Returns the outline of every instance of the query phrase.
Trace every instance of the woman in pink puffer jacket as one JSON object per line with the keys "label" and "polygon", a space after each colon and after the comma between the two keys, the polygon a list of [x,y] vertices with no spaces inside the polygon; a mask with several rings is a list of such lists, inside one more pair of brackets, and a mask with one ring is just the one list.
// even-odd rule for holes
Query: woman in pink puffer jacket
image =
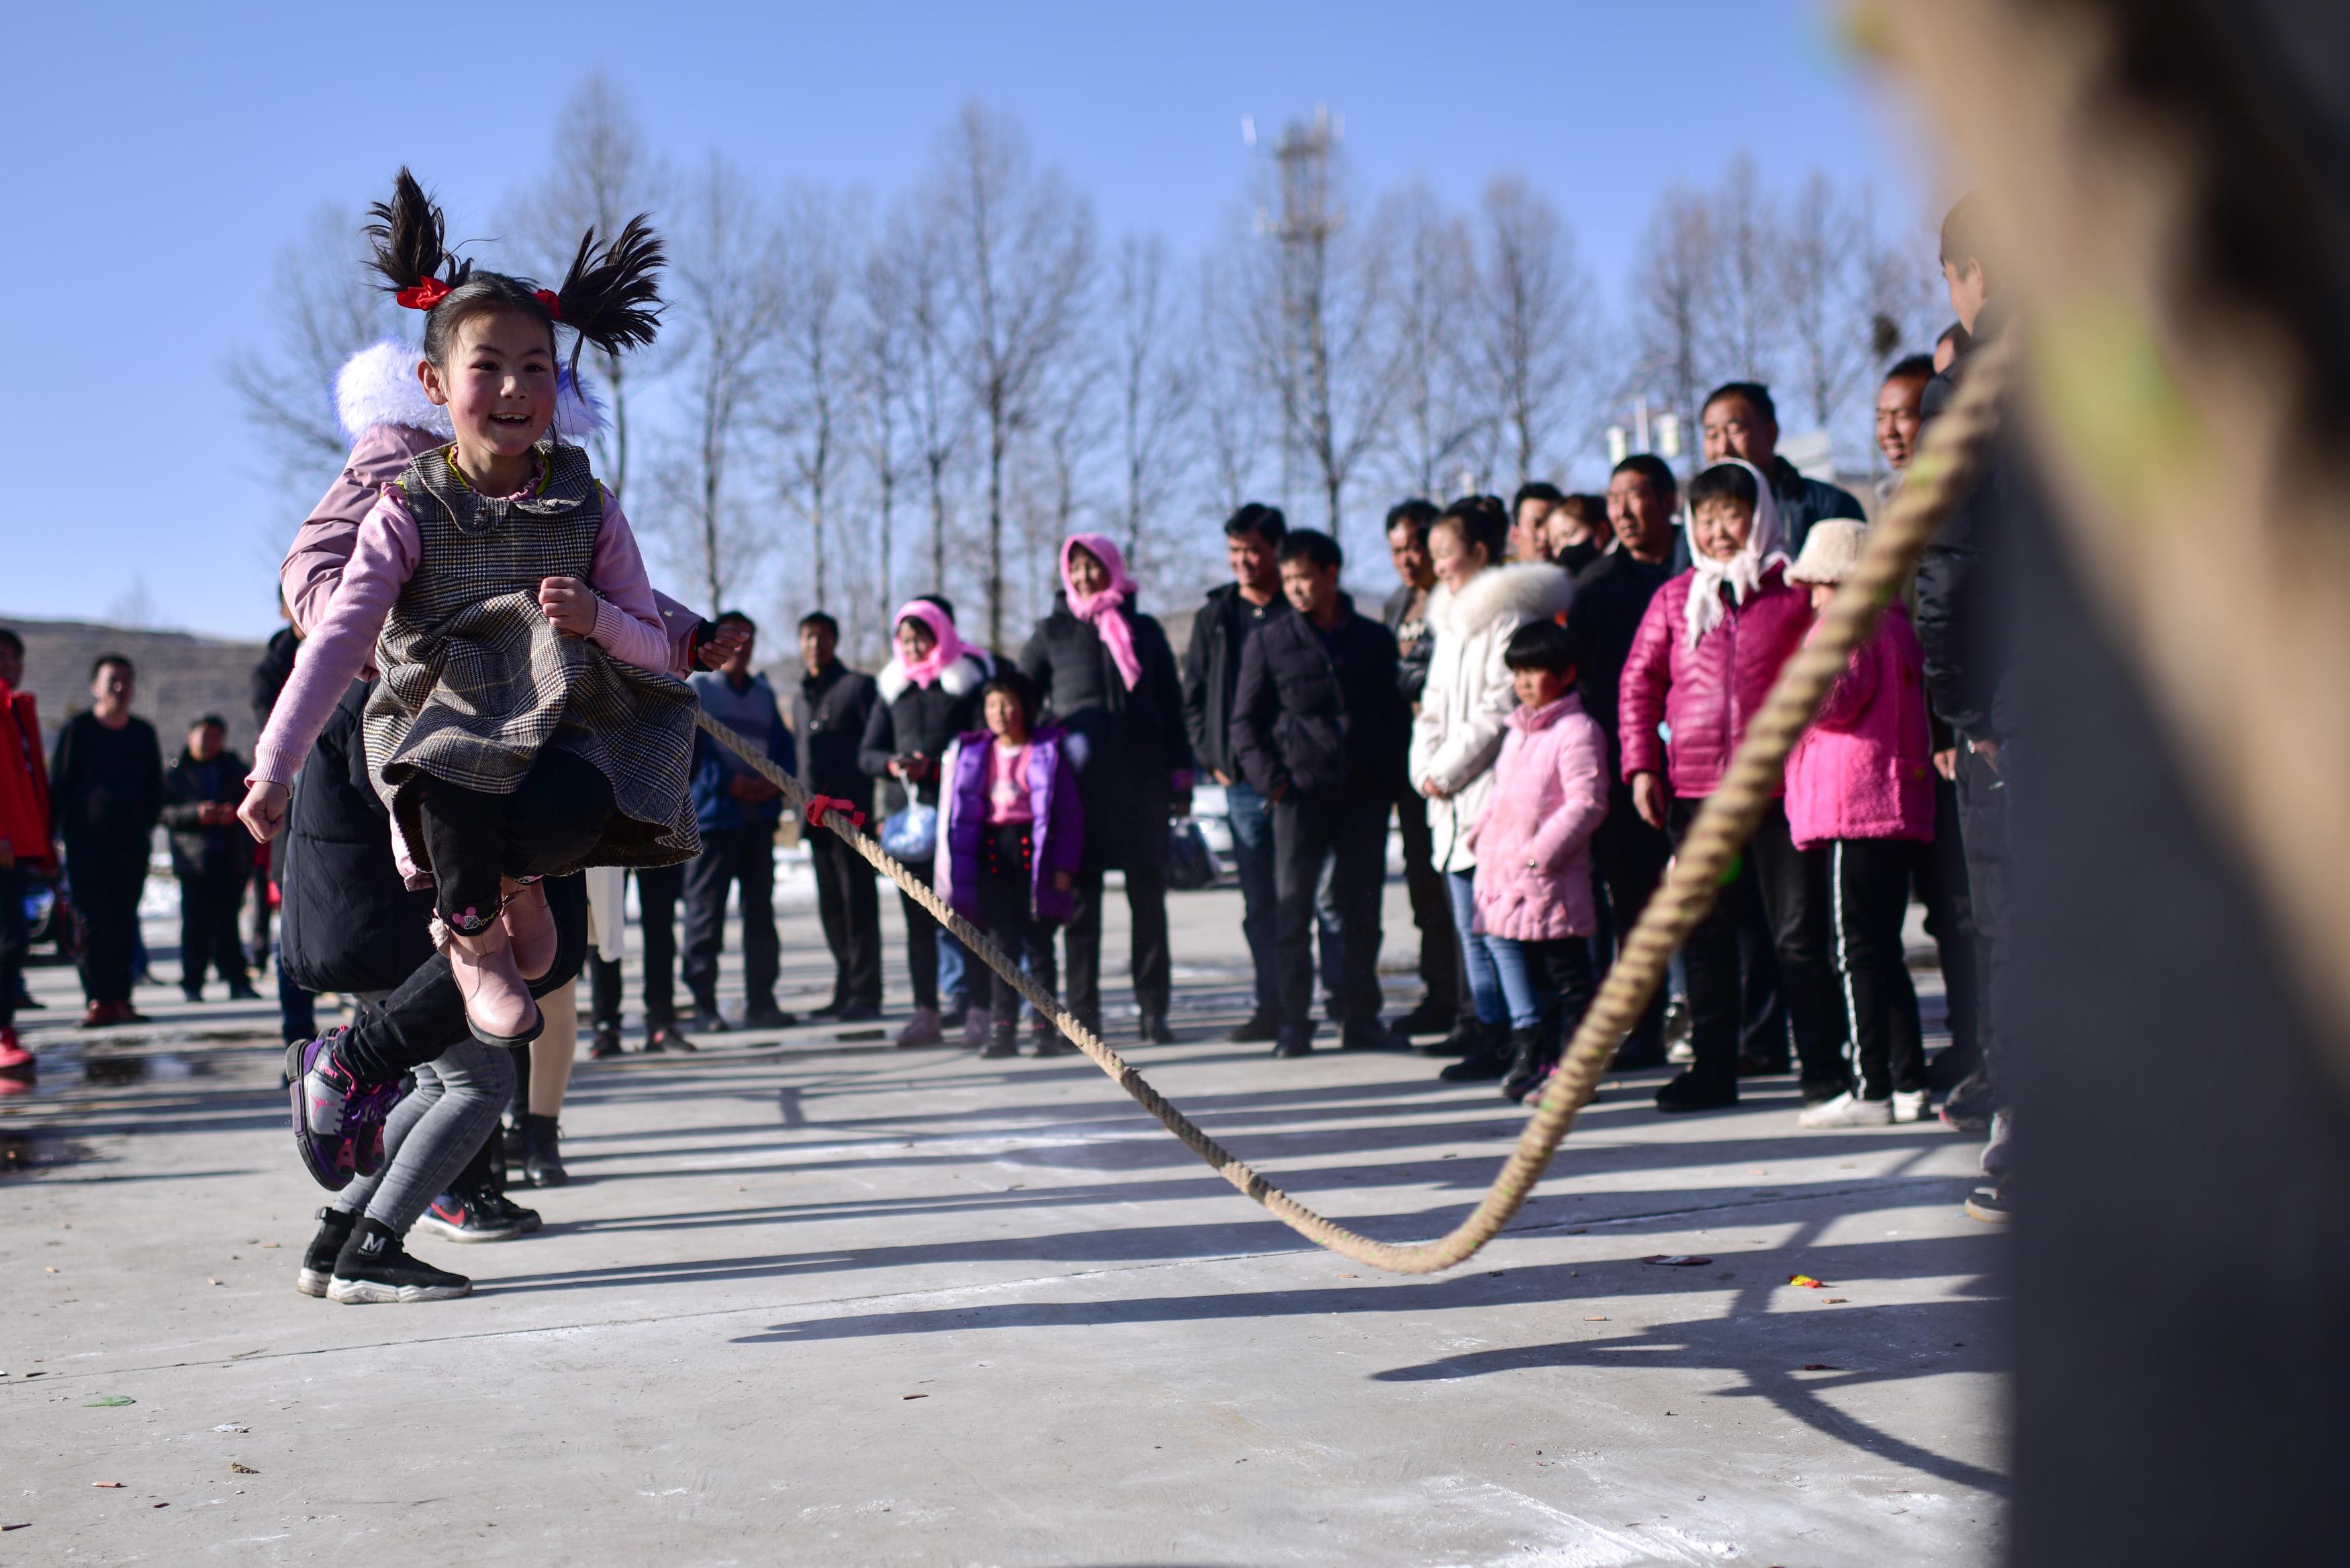
{"label": "woman in pink puffer jacket", "polygon": [[1520,705],[1509,715],[1484,809],[1465,837],[1475,857],[1473,929],[1492,954],[1509,1013],[1513,1063],[1502,1084],[1504,1096],[1522,1101],[1557,1061],[1565,1032],[1578,1024],[1596,988],[1586,940],[1596,929],[1590,840],[1608,810],[1605,737],[1575,695],[1573,648],[1563,627],[1546,619],[1527,622],[1510,635],[1503,654]]}
{"label": "woman in pink puffer jacket", "polygon": [[[1785,776],[1787,821],[1794,846],[1826,857],[1830,950],[1860,1075],[1857,1086],[1804,1111],[1799,1120],[1806,1127],[1840,1127],[1921,1119],[1928,1103],[1918,1003],[1907,968],[1901,932],[1918,846],[1933,838],[1935,802],[1920,646],[1905,607],[1889,604],[1870,639],[1856,650],[1789,758]],[[1856,560],[1866,530],[1854,522],[1817,523],[1787,576],[1823,607]]]}

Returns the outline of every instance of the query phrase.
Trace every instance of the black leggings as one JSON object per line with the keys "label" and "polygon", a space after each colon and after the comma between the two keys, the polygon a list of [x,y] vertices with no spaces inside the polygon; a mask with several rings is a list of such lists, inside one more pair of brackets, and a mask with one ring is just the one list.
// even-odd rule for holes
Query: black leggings
{"label": "black leggings", "polygon": [[[1057,978],[1052,923],[1036,919],[1033,913],[1033,836],[1027,823],[984,826],[979,891],[983,929],[1003,954],[1016,962],[1024,959],[1032,980],[1048,994],[1056,989]],[[992,980],[992,1018],[999,1032],[1015,1025],[1022,999],[1014,985],[974,958],[972,993],[973,1006],[989,994],[981,988]]]}
{"label": "black leggings", "polygon": [[1864,1097],[1884,1100],[1894,1091],[1912,1092],[1926,1086],[1918,1002],[1907,967],[1902,931],[1918,846],[1906,839],[1848,839],[1826,843],[1830,948]]}
{"label": "black leggings", "polygon": [[416,847],[434,874],[436,911],[453,929],[469,934],[482,930],[496,917],[502,901],[501,878],[542,876],[575,864],[598,843],[615,809],[612,786],[598,768],[572,753],[549,746],[510,794],[495,794],[427,777],[415,789],[421,843]]}

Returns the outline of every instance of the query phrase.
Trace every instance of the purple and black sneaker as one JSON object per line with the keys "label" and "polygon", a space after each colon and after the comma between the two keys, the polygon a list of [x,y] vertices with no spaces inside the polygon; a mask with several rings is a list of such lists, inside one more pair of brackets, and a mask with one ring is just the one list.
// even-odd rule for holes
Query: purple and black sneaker
{"label": "purple and black sneaker", "polygon": [[383,1123],[400,1096],[397,1085],[360,1088],[331,1050],[341,1028],[318,1038],[288,1045],[285,1073],[297,1150],[306,1168],[323,1188],[339,1191],[357,1175],[371,1175],[381,1167],[383,1157]]}

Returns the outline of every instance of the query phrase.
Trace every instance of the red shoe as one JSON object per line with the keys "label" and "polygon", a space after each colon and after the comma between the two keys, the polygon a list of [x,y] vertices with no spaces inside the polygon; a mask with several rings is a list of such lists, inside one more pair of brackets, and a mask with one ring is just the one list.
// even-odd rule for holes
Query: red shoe
{"label": "red shoe", "polygon": [[78,1027],[88,1029],[109,1026],[117,1021],[118,1004],[92,1000],[88,1003]]}
{"label": "red shoe", "polygon": [[0,1026],[0,1071],[26,1068],[34,1064],[36,1059],[33,1053],[21,1047],[16,1032],[13,1026]]}

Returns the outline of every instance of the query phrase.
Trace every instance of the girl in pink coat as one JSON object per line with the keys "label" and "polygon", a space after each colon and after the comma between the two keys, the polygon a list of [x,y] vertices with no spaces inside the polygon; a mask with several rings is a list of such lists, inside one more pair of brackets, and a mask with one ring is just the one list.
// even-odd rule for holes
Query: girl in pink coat
{"label": "girl in pink coat", "polygon": [[1538,1086],[1558,1059],[1565,1033],[1577,1026],[1596,989],[1586,940],[1596,929],[1590,844],[1608,808],[1607,757],[1604,736],[1574,691],[1575,668],[1568,635],[1555,620],[1531,620],[1511,634],[1503,656],[1520,705],[1508,717],[1485,808],[1466,836],[1474,857],[1474,933],[1487,939],[1509,1012],[1513,1064],[1502,1085],[1504,1096],[1520,1102]]}
{"label": "girl in pink coat", "polygon": [[[1901,931],[1918,845],[1932,840],[1935,807],[1920,645],[1903,605],[1889,605],[1871,639],[1857,649],[1790,756],[1785,774],[1787,822],[1794,846],[1825,855],[1830,951],[1858,1074],[1856,1085],[1801,1113],[1805,1127],[1844,1127],[1921,1119],[1928,1103],[1918,1003],[1906,965]],[[1816,523],[1786,579],[1807,589],[1822,608],[1856,562],[1866,529],[1856,522]]]}

